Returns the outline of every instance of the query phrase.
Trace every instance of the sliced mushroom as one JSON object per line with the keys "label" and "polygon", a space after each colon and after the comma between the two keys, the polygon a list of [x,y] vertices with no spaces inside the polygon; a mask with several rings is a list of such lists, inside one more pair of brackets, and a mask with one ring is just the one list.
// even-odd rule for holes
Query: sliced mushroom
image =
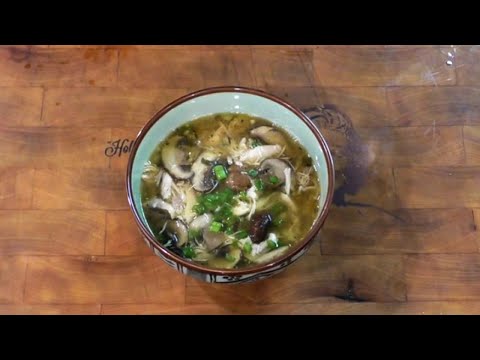
{"label": "sliced mushroom", "polygon": [[233,190],[238,191],[244,190],[250,187],[251,183],[249,177],[241,172],[241,168],[237,165],[233,165],[229,167],[228,176],[225,182],[226,186],[227,186]]}
{"label": "sliced mushroom", "polygon": [[170,218],[170,216],[168,212],[167,211],[149,207],[145,207],[144,212],[152,231],[156,233],[154,234],[156,235],[161,232],[164,227],[166,223]]}
{"label": "sliced mushroom", "polygon": [[189,229],[196,231],[202,230],[208,226],[210,225],[213,220],[213,215],[206,213],[205,214],[198,216],[193,220],[190,222]]}
{"label": "sliced mushroom", "polygon": [[[261,163],[260,168],[259,168],[262,174],[261,177],[264,182],[270,186],[277,187],[284,184],[286,180],[285,170],[290,168],[289,164],[283,160],[275,159],[267,159]],[[279,181],[272,184],[271,177],[275,177]]]}
{"label": "sliced mushroom", "polygon": [[242,153],[239,157],[239,161],[243,163],[244,162],[248,164],[253,165],[260,163],[266,159],[280,155],[282,151],[282,147],[279,145],[265,145],[259,146],[248,150]]}
{"label": "sliced mushroom", "polygon": [[222,232],[214,232],[210,231],[207,227],[203,231],[203,237],[204,243],[208,251],[210,251],[217,248],[221,245],[227,240],[227,235]]}
{"label": "sliced mushroom", "polygon": [[253,258],[250,260],[258,264],[262,263],[266,263],[272,261],[276,258],[284,254],[290,248],[287,246],[283,246],[269,252]]}
{"label": "sliced mushroom", "polygon": [[212,152],[206,151],[199,155],[199,156],[193,164],[192,168],[194,175],[192,181],[193,188],[198,191],[203,192],[211,190],[216,184],[216,180],[212,171],[212,167],[211,163],[218,159],[218,155]]}
{"label": "sliced mushroom", "polygon": [[164,146],[161,154],[164,167],[169,171],[171,175],[178,179],[188,179],[193,176],[193,172],[191,168],[191,164],[188,163],[188,154],[186,150],[182,146],[186,139],[183,137],[178,135],[174,135]]}
{"label": "sliced mushroom", "polygon": [[250,222],[250,229],[249,234],[251,239],[253,243],[258,243],[262,242],[265,238],[267,234],[268,229],[271,224],[273,219],[271,215],[267,213],[257,214],[253,216]]}
{"label": "sliced mushroom", "polygon": [[165,211],[169,214],[169,215],[172,220],[175,216],[175,210],[173,206],[162,199],[158,198],[154,198],[147,202],[147,204],[149,207]]}
{"label": "sliced mushroom", "polygon": [[182,221],[178,220],[169,220],[166,225],[165,231],[166,231],[169,236],[173,238],[175,242],[177,247],[180,247],[184,245],[188,240],[188,231],[186,226]]}
{"label": "sliced mushroom", "polygon": [[208,263],[209,266],[217,268],[230,269],[235,267],[241,258],[242,252],[239,248],[235,247],[229,245],[219,250],[219,252],[215,258],[211,259]]}
{"label": "sliced mushroom", "polygon": [[273,145],[277,145],[286,146],[287,142],[283,134],[278,130],[272,127],[266,126],[260,126],[251,130],[250,133],[253,136],[258,138],[267,144]]}

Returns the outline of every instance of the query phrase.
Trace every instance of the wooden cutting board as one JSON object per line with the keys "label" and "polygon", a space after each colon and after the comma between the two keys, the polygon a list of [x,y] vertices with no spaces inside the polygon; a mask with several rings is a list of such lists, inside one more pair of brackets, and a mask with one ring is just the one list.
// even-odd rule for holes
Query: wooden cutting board
{"label": "wooden cutting board", "polygon": [[[377,314],[480,313],[480,243],[476,224],[480,217],[480,50],[475,46],[355,46],[248,46],[18,46],[0,48],[0,313],[107,314],[134,313]],[[260,283],[234,286],[208,285],[178,274],[150,252],[138,234],[128,207],[124,186],[125,168],[131,145],[141,126],[162,106],[191,90],[220,85],[242,85],[267,90],[295,103],[314,119],[324,134],[334,154],[337,180],[334,205],[319,238],[306,256],[281,274]]]}

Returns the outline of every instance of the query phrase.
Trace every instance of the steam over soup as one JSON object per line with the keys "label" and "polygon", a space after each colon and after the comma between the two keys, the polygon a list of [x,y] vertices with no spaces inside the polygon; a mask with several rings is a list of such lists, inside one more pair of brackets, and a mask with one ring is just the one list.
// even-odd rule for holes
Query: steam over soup
{"label": "steam over soup", "polygon": [[226,269],[241,268],[270,262],[288,251],[290,247],[302,239],[310,229],[318,213],[319,183],[312,161],[305,149],[286,132],[266,120],[243,114],[225,113],[198,118],[176,130],[157,146],[145,166],[142,176],[142,203],[147,221],[158,242],[176,254],[209,267]]}

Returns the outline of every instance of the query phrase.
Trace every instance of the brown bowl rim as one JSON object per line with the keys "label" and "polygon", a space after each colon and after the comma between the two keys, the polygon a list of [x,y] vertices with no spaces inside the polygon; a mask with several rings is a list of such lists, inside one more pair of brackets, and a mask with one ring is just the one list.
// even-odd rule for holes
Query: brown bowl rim
{"label": "brown bowl rim", "polygon": [[[260,273],[275,267],[297,254],[309,245],[318,233],[323,225],[326,219],[330,209],[333,197],[335,179],[333,159],[326,141],[318,129],[311,120],[300,109],[286,101],[274,95],[268,93],[262,90],[247,87],[235,86],[220,86],[218,87],[211,87],[191,92],[171,102],[156,113],[143,127],[138,134],[134,142],[127,165],[126,182],[127,194],[129,206],[134,215],[136,223],[144,237],[150,242],[152,246],[160,251],[162,255],[171,260],[182,265],[188,269],[203,273],[225,276],[238,276],[256,273]],[[136,209],[133,198],[133,193],[131,185],[131,179],[133,163],[136,153],[141,142],[146,134],[155,123],[163,116],[172,109],[185,102],[194,98],[210,94],[224,92],[236,92],[256,95],[273,101],[283,106],[291,111],[306,124],[317,140],[318,143],[321,147],[326,159],[329,182],[326,201],[324,206],[315,220],[313,225],[302,241],[298,244],[290,251],[269,263],[245,268],[246,269],[221,269],[209,268],[187,260],[169,251],[158,244],[142,221]]]}

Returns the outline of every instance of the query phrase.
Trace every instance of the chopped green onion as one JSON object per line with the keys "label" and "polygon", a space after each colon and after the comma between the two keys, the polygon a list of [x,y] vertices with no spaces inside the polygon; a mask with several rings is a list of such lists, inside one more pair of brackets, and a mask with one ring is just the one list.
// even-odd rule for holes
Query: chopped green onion
{"label": "chopped green onion", "polygon": [[223,226],[223,224],[219,222],[213,221],[210,226],[210,231],[215,232],[220,232]]}
{"label": "chopped green onion", "polygon": [[257,139],[253,139],[251,145],[252,143],[252,147],[254,148],[262,145],[262,142],[261,141]]}
{"label": "chopped green onion", "polygon": [[207,204],[211,204],[215,203],[218,199],[216,198],[216,194],[208,194],[208,196],[207,194],[203,200],[204,203]]}
{"label": "chopped green onion", "polygon": [[234,258],[231,254],[227,253],[225,257],[228,261],[232,262],[235,261],[235,256]]}
{"label": "chopped green onion", "polygon": [[226,205],[231,205],[233,201],[235,194],[231,189],[228,188],[222,191],[218,191],[213,193],[200,195],[197,199],[197,204],[193,206],[193,211],[199,215],[200,215],[208,211],[209,212],[217,210],[220,207]]}
{"label": "chopped green onion", "polygon": [[252,244],[249,242],[245,242],[245,244],[243,246],[243,250],[248,254],[250,254],[252,250]]}
{"label": "chopped green onion", "polygon": [[222,191],[217,193],[218,195],[217,197],[219,204],[229,203],[232,201],[235,194],[234,193],[230,188],[226,188],[226,189]]}
{"label": "chopped green onion", "polygon": [[285,219],[281,218],[275,218],[273,221],[273,225],[276,226],[281,226],[285,221]]}
{"label": "chopped green onion", "polygon": [[258,170],[254,169],[249,169],[251,170],[247,170],[249,171],[247,172],[249,176],[254,177],[258,176]]}
{"label": "chopped green onion", "polygon": [[287,210],[287,208],[285,204],[281,203],[275,203],[271,208],[270,212],[271,212],[274,217],[275,217]]}
{"label": "chopped green onion", "polygon": [[203,204],[206,210],[211,211],[215,210],[217,207],[218,206],[214,203],[210,201],[208,201]]}
{"label": "chopped green onion", "polygon": [[267,240],[267,245],[270,250],[276,249],[278,247],[278,243],[272,240]]}
{"label": "chopped green onion", "polygon": [[199,237],[201,233],[201,231],[196,229],[189,229],[188,232],[188,238],[191,240],[195,239]]}
{"label": "chopped green onion", "polygon": [[241,240],[239,239],[243,239],[245,238],[249,236],[247,235],[249,235],[247,231],[243,230],[239,231],[235,236],[235,238]]}
{"label": "chopped green onion", "polygon": [[248,195],[247,197],[246,191],[241,191],[239,194],[239,199],[243,201],[247,201],[248,199]]}
{"label": "chopped green onion", "polygon": [[227,217],[225,221],[224,222],[226,225],[231,226],[232,226],[239,221],[239,218],[236,216],[232,215],[228,217]]}
{"label": "chopped green onion", "polygon": [[217,165],[213,167],[213,170],[218,181],[225,180],[227,177],[227,172],[224,166],[222,165]]}
{"label": "chopped green onion", "polygon": [[276,176],[270,176],[269,179],[270,183],[275,184],[279,183],[279,178]]}
{"label": "chopped green onion", "polygon": [[192,208],[194,212],[198,215],[201,215],[205,213],[206,211],[205,205],[201,204],[197,204],[192,207]]}
{"label": "chopped green onion", "polygon": [[233,226],[228,226],[225,231],[225,234],[230,235],[232,235],[234,232]]}
{"label": "chopped green onion", "polygon": [[264,184],[262,180],[261,179],[257,179],[256,181],[255,179],[255,187],[258,189],[256,190],[263,191],[264,189]]}
{"label": "chopped green onion", "polygon": [[188,246],[187,246],[182,249],[184,256],[188,258],[192,258],[196,256],[195,251],[192,247]]}
{"label": "chopped green onion", "polygon": [[220,221],[234,214],[233,213],[233,212],[230,205],[226,203],[217,208],[216,208],[214,216],[215,218],[215,220]]}

